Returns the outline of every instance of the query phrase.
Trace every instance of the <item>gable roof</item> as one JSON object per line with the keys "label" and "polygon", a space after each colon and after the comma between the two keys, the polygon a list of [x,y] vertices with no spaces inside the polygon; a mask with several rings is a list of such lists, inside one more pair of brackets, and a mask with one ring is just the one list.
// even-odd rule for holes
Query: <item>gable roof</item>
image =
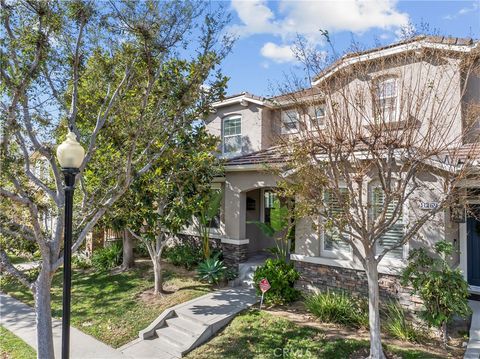
{"label": "gable roof", "polygon": [[211,104],[214,109],[234,104],[239,104],[246,107],[250,103],[266,106],[270,105],[267,99],[257,96],[247,92],[243,92],[241,93],[232,95],[225,97],[222,101],[218,101]]}
{"label": "gable roof", "polygon": [[360,52],[353,52],[345,55],[333,63],[322,72],[315,77],[312,83],[312,87],[318,84],[323,80],[328,78],[338,71],[351,65],[359,62],[368,61],[409,51],[413,51],[423,49],[435,49],[465,53],[470,51],[478,47],[479,42],[469,38],[463,38],[436,36],[427,36],[423,35],[384,46]]}

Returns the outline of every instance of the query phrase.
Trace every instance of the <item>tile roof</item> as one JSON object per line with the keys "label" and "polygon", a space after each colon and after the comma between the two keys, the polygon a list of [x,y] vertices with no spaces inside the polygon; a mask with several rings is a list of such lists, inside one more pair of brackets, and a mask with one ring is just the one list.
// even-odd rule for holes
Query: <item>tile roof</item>
{"label": "tile roof", "polygon": [[320,73],[314,77],[314,81],[317,81],[327,73],[328,73],[341,64],[345,60],[368,54],[397,47],[403,45],[411,43],[423,41],[427,43],[449,45],[454,46],[471,46],[478,41],[471,38],[462,38],[442,36],[436,36],[420,35],[415,37],[408,39],[400,41],[387,45],[370,49],[363,51],[351,52],[347,53],[340,58],[335,61],[327,67]]}
{"label": "tile roof", "polygon": [[270,164],[274,164],[283,163],[287,160],[285,156],[280,150],[280,146],[274,146],[267,149],[258,151],[244,155],[231,158],[226,161],[225,166],[249,165]]}

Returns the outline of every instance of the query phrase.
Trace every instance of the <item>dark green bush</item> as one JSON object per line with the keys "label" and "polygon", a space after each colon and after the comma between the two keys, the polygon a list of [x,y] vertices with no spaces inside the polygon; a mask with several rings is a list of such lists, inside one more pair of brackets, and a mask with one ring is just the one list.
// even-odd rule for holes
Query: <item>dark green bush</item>
{"label": "dark green bush", "polygon": [[279,259],[267,259],[264,265],[260,267],[258,267],[254,274],[254,282],[256,286],[258,294],[262,294],[257,284],[265,277],[269,282],[272,287],[265,293],[264,302],[267,304],[286,304],[295,301],[299,296],[299,291],[294,288],[294,283],[299,277],[299,273],[294,269],[293,264],[287,263],[283,260]]}
{"label": "dark green bush", "polygon": [[396,338],[404,341],[419,342],[421,337],[422,337],[422,333],[420,329],[415,328],[413,324],[406,316],[405,310],[403,308],[399,303],[391,301],[387,305],[385,309],[386,321],[385,328],[389,334]]}
{"label": "dark green bush", "polygon": [[91,259],[92,266],[99,270],[108,270],[120,265],[122,261],[122,244],[117,242],[95,251],[94,252]]}
{"label": "dark green bush", "polygon": [[367,301],[363,299],[355,298],[344,292],[339,292],[327,291],[314,294],[308,296],[305,301],[305,304],[308,310],[320,320],[324,322],[336,323],[348,326],[352,326],[358,328],[367,328],[369,323],[368,310],[368,305]]}
{"label": "dark green bush", "polygon": [[413,288],[412,293],[418,295],[423,301],[424,309],[421,313],[421,317],[431,326],[441,329],[445,343],[447,339],[447,323],[451,321],[455,315],[466,318],[471,314],[471,310],[468,304],[468,295],[469,297],[468,285],[460,270],[451,266],[452,258],[452,254],[454,250],[453,244],[445,241],[438,241],[434,247],[435,255],[428,252],[423,248],[415,249],[410,252],[407,266],[404,270],[402,276],[402,285],[409,285]]}
{"label": "dark green bush", "polygon": [[192,270],[195,266],[203,260],[203,256],[201,248],[198,247],[191,243],[187,242],[183,242],[175,245],[171,247],[166,248],[163,252],[162,256],[171,263],[176,266],[183,266],[188,270]]}

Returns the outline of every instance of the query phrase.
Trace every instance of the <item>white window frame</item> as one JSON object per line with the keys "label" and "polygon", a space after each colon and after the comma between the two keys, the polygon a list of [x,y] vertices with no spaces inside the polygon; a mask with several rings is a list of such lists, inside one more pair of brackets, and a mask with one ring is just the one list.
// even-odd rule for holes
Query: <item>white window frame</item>
{"label": "white window frame", "polygon": [[[231,115],[225,116],[222,120],[222,144],[221,142],[222,148],[222,154],[227,156],[231,156],[238,155],[242,153],[242,115],[238,114],[233,114]],[[233,120],[231,119],[239,119],[240,121],[240,132],[239,134],[229,135],[225,135],[225,121],[229,120]],[[231,152],[226,152],[225,149],[225,139],[228,138],[232,138],[234,137],[240,137],[240,147],[237,151]]]}
{"label": "white window frame", "polygon": [[[287,109],[281,111],[281,134],[288,134],[297,133],[299,129],[298,129],[300,117],[300,115],[297,110],[293,109]],[[288,128],[284,125],[287,123],[294,123],[294,121],[285,121],[286,118],[291,119],[291,117],[287,115],[289,114],[287,113],[294,113],[296,118],[295,127],[296,128]]]}
{"label": "white window frame", "polygon": [[[332,249],[325,249],[325,237],[326,231],[324,227],[325,220],[322,218],[320,218],[321,224],[322,224],[320,232],[320,250],[321,256],[325,257],[334,258],[353,259],[353,250],[349,244],[348,250],[344,248],[337,247],[336,249],[334,245]],[[344,188],[347,189],[347,186],[341,186],[340,189]]]}
{"label": "white window frame", "polygon": [[[316,106],[310,106],[308,115],[310,119],[310,126],[312,130],[314,130],[318,128],[323,129],[326,125],[325,120],[326,122],[326,106],[324,105],[320,105]],[[318,116],[316,112],[320,109],[324,112],[322,116]],[[320,118],[322,122],[323,120],[323,124],[318,125],[318,121]],[[317,124],[314,123],[317,122]]]}
{"label": "white window frame", "polygon": [[[409,241],[403,245],[402,258],[391,256],[391,252],[386,253],[382,260],[382,262],[386,260],[392,262],[398,261],[404,263],[408,257],[409,251]],[[374,210],[373,205],[373,192],[376,187],[382,189],[378,183],[371,183],[368,190],[368,199],[370,206],[369,220],[372,221],[374,220],[373,217]],[[409,214],[408,210],[407,201],[402,205],[402,218],[401,222],[403,225],[404,234],[407,228],[407,219]],[[375,250],[377,255],[381,254],[382,248],[378,239]]]}
{"label": "white window frame", "polygon": [[[375,84],[374,101],[374,111],[378,111],[380,107],[379,106],[380,101],[384,101],[388,99],[394,99],[393,118],[385,119],[386,123],[398,121],[399,101],[398,96],[398,82],[396,77],[387,77],[385,78],[377,79]],[[394,83],[395,91],[394,95],[386,96],[381,94],[380,90],[380,86],[387,83]],[[375,122],[379,122],[379,119],[377,119],[376,115],[378,114],[374,113],[375,118]],[[386,113],[383,107],[382,109],[383,113],[382,116]]]}
{"label": "white window frame", "polygon": [[263,223],[265,223],[265,192],[270,191],[274,192],[273,191],[273,188],[262,188],[260,192],[261,197],[260,200],[260,221]]}

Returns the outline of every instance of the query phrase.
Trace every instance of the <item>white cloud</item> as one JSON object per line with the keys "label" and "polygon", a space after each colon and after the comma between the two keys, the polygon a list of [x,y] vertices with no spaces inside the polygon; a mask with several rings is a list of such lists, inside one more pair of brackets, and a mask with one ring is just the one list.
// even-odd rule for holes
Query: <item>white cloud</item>
{"label": "white cloud", "polygon": [[397,0],[350,0],[338,1],[334,0],[318,1],[293,1],[281,0],[278,4],[278,14],[274,13],[265,0],[254,0],[250,1],[240,0],[232,0],[232,7],[243,24],[230,28],[242,37],[254,34],[270,34],[280,36],[285,39],[291,38],[298,33],[309,37],[320,38],[319,29],[327,30],[331,32],[342,31],[364,32],[372,28],[391,29],[407,24],[409,19],[408,14],[399,12],[396,8]]}
{"label": "white cloud", "polygon": [[471,7],[466,7],[462,8],[457,12],[453,14],[449,14],[443,17],[444,19],[448,20],[452,20],[457,18],[463,15],[465,15],[471,12],[478,11],[480,10],[479,8],[479,4],[477,3],[473,3]]}
{"label": "white cloud", "polygon": [[295,56],[290,45],[278,45],[271,42],[266,42],[263,46],[260,51],[263,56],[276,62],[279,63],[295,62],[296,60]]}
{"label": "white cloud", "polygon": [[397,0],[356,0],[294,1],[282,0],[278,3],[278,9],[276,13],[270,8],[266,0],[232,0],[232,7],[237,14],[242,24],[230,27],[231,31],[242,37],[258,34],[267,34],[279,37],[283,44],[277,45],[268,42],[262,49],[262,55],[269,54],[270,58],[285,62],[294,60],[293,54],[289,55],[290,45],[298,34],[304,36],[310,44],[321,45],[324,40],[319,30],[327,30],[331,33],[342,31],[351,31],[357,33],[361,33],[373,28],[388,30],[394,30],[409,23],[409,15],[396,9]]}

